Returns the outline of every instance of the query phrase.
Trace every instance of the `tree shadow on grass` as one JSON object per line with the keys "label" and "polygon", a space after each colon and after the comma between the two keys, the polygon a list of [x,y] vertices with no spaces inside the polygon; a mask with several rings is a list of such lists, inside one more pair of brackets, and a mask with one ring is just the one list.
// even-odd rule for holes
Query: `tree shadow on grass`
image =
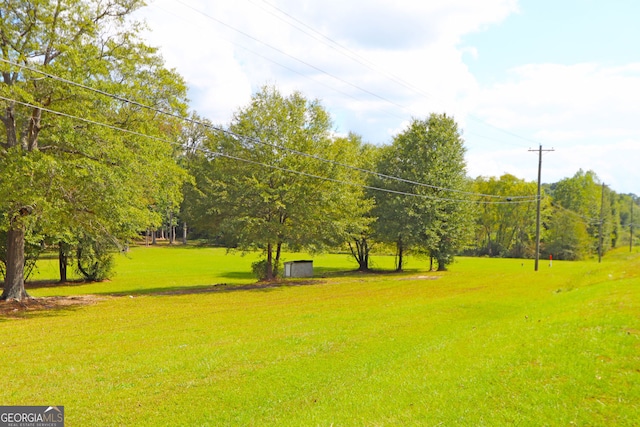
{"label": "tree shadow on grass", "polygon": [[55,281],[49,280],[41,280],[31,281],[25,282],[25,290],[45,288],[66,287],[83,286],[92,283],[92,282],[81,279],[76,280],[72,280],[64,282]]}
{"label": "tree shadow on grass", "polygon": [[51,317],[70,312],[76,311],[87,305],[92,305],[111,298],[132,298],[144,296],[171,296],[239,292],[269,292],[278,288],[321,284],[325,282],[316,278],[315,280],[260,282],[252,284],[223,284],[207,285],[148,289],[90,295],[44,297],[28,298],[22,301],[11,300],[7,301],[0,301],[0,323],[11,320],[26,319],[37,317]]}
{"label": "tree shadow on grass", "polygon": [[[0,301],[0,322],[5,320],[58,315],[60,313],[78,310],[87,305],[91,305],[110,298],[145,296],[167,296],[190,295],[239,292],[270,292],[280,288],[320,285],[325,284],[327,279],[363,277],[379,275],[402,277],[410,276],[421,270],[407,270],[403,272],[398,272],[390,270],[372,270],[364,272],[356,270],[347,271],[337,268],[321,267],[316,269],[313,278],[295,279],[280,279],[275,281],[238,284],[239,283],[223,283],[183,286],[175,286],[144,289],[132,289],[115,292],[98,292],[91,295],[62,296],[33,298],[23,301]],[[74,281],[62,283],[42,280],[28,283],[25,287],[31,289],[51,288],[59,286],[80,286],[92,283],[85,281]],[[228,272],[218,277],[233,279],[250,279],[253,275],[248,272]]]}
{"label": "tree shadow on grass", "polygon": [[[316,270],[314,276],[309,278],[301,278],[297,279],[289,278],[265,282],[258,282],[250,284],[232,284],[222,283],[211,285],[202,285],[181,287],[161,288],[141,290],[134,295],[152,295],[161,296],[218,293],[224,293],[246,291],[259,291],[266,292],[281,288],[318,285],[322,285],[327,283],[326,279],[333,279],[340,278],[351,279],[355,277],[380,276],[391,276],[400,279],[404,279],[415,275],[419,270],[408,270],[401,272],[386,270],[371,270],[363,272],[356,270],[345,271],[340,269],[334,269],[329,268]],[[247,277],[242,273],[231,273],[221,277]],[[437,278],[439,277],[423,276],[430,278]]]}
{"label": "tree shadow on grass", "polygon": [[[27,301],[81,298],[88,297],[102,298],[131,296],[162,295],[200,294],[222,292],[255,291],[267,291],[278,288],[318,284],[324,283],[323,277],[315,277],[306,279],[278,279],[273,281],[246,283],[221,283],[180,286],[167,286],[152,288],[134,288],[115,291],[94,292],[90,295],[51,297],[40,297],[30,299]],[[60,286],[68,287],[85,285],[98,282],[86,282],[88,281],[57,283],[43,281],[31,283],[25,287],[29,290],[34,289],[45,289]],[[217,276],[223,278],[245,279],[249,279],[253,276],[249,273],[231,273]],[[17,304],[15,308],[20,308],[21,302],[13,301]],[[0,316],[4,313],[0,310]],[[28,302],[24,304],[35,304]]]}
{"label": "tree shadow on grass", "polygon": [[79,295],[81,296],[57,297],[43,297],[31,298],[21,301],[12,300],[6,301],[0,301],[0,322],[16,319],[26,319],[36,317],[53,317],[65,312],[71,312],[76,311],[87,305],[92,305],[107,298],[93,295]]}
{"label": "tree shadow on grass", "polygon": [[226,284],[224,283],[204,286],[167,288],[154,290],[146,290],[138,295],[166,296],[181,295],[203,294],[214,293],[225,293],[247,291],[253,291],[268,292],[279,288],[283,288],[303,286],[320,285],[327,283],[321,279],[309,279],[307,280],[280,280],[269,282],[259,282],[252,284]]}
{"label": "tree shadow on grass", "polygon": [[240,272],[226,272],[218,274],[218,277],[222,278],[231,279],[244,279],[248,280],[253,279],[255,280],[255,277],[252,272],[248,271],[242,271]]}

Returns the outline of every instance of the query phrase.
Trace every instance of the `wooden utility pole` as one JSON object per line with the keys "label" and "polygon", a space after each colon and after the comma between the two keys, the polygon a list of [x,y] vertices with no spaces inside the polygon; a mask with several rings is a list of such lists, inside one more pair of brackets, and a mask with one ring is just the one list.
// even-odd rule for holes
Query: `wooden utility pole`
{"label": "wooden utility pole", "polygon": [[603,245],[603,234],[604,212],[604,199],[605,187],[605,183],[602,183],[601,207],[600,215],[599,228],[599,235],[598,258],[598,262],[600,263],[602,259]]}
{"label": "wooden utility pole", "polygon": [[635,197],[631,196],[630,218],[629,220],[630,226],[630,252],[634,251],[633,250],[633,229],[634,225],[633,210],[635,202],[634,198]]}
{"label": "wooden utility pole", "polygon": [[542,159],[542,155],[543,151],[550,152],[555,150],[553,149],[547,150],[543,150],[541,144],[538,150],[529,149],[529,152],[538,151],[539,155],[538,173],[537,190],[537,200],[536,223],[536,238],[535,257],[535,261],[534,270],[538,271],[539,264],[540,250],[540,234],[541,212],[541,177]]}

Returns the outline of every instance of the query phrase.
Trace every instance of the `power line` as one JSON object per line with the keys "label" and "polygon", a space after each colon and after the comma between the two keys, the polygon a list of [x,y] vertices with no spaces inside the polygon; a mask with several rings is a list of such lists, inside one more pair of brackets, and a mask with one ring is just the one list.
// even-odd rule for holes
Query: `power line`
{"label": "power line", "polygon": [[[378,65],[319,31],[275,5],[266,0],[262,0],[262,2],[278,12],[304,27],[320,37],[315,36],[286,20],[279,17],[274,12],[268,12],[277,18],[338,52],[344,56],[406,88],[425,97],[438,100],[446,106],[447,102],[394,74],[381,69]],[[468,112],[468,117],[484,125],[516,138],[532,143],[538,142],[511,132],[489,123]],[[255,0],[246,0],[255,5]]]}
{"label": "power line", "polygon": [[[476,200],[458,199],[446,198],[420,194],[399,191],[371,186],[359,183],[311,174],[306,172],[285,168],[235,156],[201,147],[195,147],[196,150],[200,151],[210,157],[219,156],[234,160],[257,165],[273,169],[308,177],[342,184],[352,186],[399,195],[418,197],[438,201],[444,201],[460,203],[471,203],[484,204],[531,203],[531,201],[520,201],[492,202]],[[64,117],[107,128],[118,131],[152,139],[169,144],[173,146],[179,146],[181,144],[158,137],[127,129],[85,118],[24,102],[14,99],[5,97],[0,95],[0,100],[16,103],[31,108],[38,108],[46,112]]]}
{"label": "power line", "polygon": [[302,64],[334,79],[353,88],[404,110],[411,112],[408,108],[402,105],[348,81],[312,64],[290,54],[281,49],[267,43],[210,15],[205,12],[200,10],[185,3],[180,0],[174,0],[177,2],[199,14],[218,23],[223,26],[232,30],[260,44],[265,46]]}
{"label": "power line", "polygon": [[566,208],[557,202],[552,202],[551,205],[554,208],[562,210],[578,218],[583,224],[588,226],[595,225],[599,224],[599,220],[582,215],[571,209]]}
{"label": "power line", "polygon": [[[353,95],[343,91],[320,80],[296,70],[257,51],[249,48],[227,38],[220,36],[221,38],[254,55],[264,59],[284,69],[316,83],[328,89],[338,93],[359,102],[360,99]],[[390,111],[387,111],[388,114],[400,119],[406,118]],[[172,13],[156,5],[152,6],[164,11],[169,14]]]}
{"label": "power line", "polygon": [[[229,135],[235,139],[244,139],[259,144],[279,149],[283,149],[295,154],[304,156],[319,161],[346,168],[352,170],[373,175],[381,178],[399,181],[438,190],[480,197],[486,197],[502,199],[508,203],[516,199],[520,199],[533,198],[533,196],[503,196],[470,192],[427,184],[402,178],[384,174],[355,166],[346,164],[290,148],[271,143],[265,142],[257,138],[244,136],[228,130],[207,123],[153,107],[101,90],[57,76],[29,66],[0,58],[0,62],[4,62],[9,64],[41,74],[49,78],[68,84],[105,96],[158,113]],[[42,107],[32,106],[34,108],[40,108]]]}
{"label": "power line", "polygon": [[[413,92],[421,95],[426,98],[431,98],[439,101],[445,105],[450,104],[395,75],[380,69],[376,64],[330,38],[289,14],[276,6],[265,1],[263,2],[276,10],[332,43],[330,44],[323,41],[285,20],[280,19],[293,27],[337,51],[348,58],[385,77]],[[419,114],[407,107],[348,81],[310,63],[294,56],[239,29],[198,9],[179,0],[174,1],[209,19],[241,35],[265,46],[300,63],[347,85],[390,104],[412,114]],[[530,143],[538,143],[533,140],[493,125],[468,112],[467,116],[477,122],[503,133]],[[231,41],[235,45],[267,60],[277,65],[313,81],[318,82],[317,80],[281,64],[274,60]],[[482,136],[482,137],[508,145],[523,147],[523,144],[513,144],[495,139]],[[330,89],[354,99],[354,97],[323,83],[319,83]],[[478,135],[473,132],[468,132],[469,135]],[[395,114],[389,113],[395,117],[402,118]],[[273,15],[277,17],[273,12],[267,12]],[[254,1],[249,1],[255,5]]]}
{"label": "power line", "polygon": [[174,143],[159,137],[157,137],[139,132],[122,128],[116,126],[69,114],[61,112],[44,107],[24,102],[14,99],[5,97],[0,95],[0,100],[12,102],[31,108],[36,108],[46,112],[54,114],[59,116],[82,121],[91,124],[109,128],[113,130],[120,131],[147,138],[154,139],[161,142],[168,142],[174,145],[176,144]]}

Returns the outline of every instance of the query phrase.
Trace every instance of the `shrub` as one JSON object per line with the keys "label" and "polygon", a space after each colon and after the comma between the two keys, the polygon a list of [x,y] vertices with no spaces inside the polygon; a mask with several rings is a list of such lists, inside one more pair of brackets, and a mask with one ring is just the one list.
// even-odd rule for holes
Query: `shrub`
{"label": "shrub", "polygon": [[111,277],[114,267],[114,260],[110,245],[90,237],[84,237],[78,244],[76,252],[76,266],[78,271],[86,280],[93,281],[102,281]]}
{"label": "shrub", "polygon": [[[262,281],[267,280],[267,275],[268,261],[265,259],[263,259],[252,263],[252,271],[258,280]],[[279,273],[279,263],[274,260],[273,269],[273,277],[278,277]]]}

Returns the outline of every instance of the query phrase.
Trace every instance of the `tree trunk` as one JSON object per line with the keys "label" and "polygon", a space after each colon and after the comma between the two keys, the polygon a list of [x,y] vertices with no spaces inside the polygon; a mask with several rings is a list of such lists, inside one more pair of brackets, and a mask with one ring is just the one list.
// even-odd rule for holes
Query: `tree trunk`
{"label": "tree trunk", "polygon": [[168,235],[169,245],[173,245],[175,240],[175,228],[173,222],[173,211],[169,211],[169,218]]}
{"label": "tree trunk", "polygon": [[67,282],[67,278],[68,256],[68,245],[63,242],[59,242],[59,265],[60,283],[64,283]]}
{"label": "tree trunk", "polygon": [[24,251],[25,241],[25,230],[20,227],[16,229],[10,228],[7,234],[7,249],[6,274],[4,288],[2,295],[0,299],[5,300],[22,300],[30,297],[26,292],[24,285],[24,273],[25,255]]}
{"label": "tree trunk", "polygon": [[359,265],[358,271],[366,272],[370,271],[368,266],[369,262],[369,249],[368,244],[366,238],[362,238],[360,239],[354,239],[355,249],[353,247],[350,242],[348,243],[352,254],[358,263]]}
{"label": "tree trunk", "polygon": [[36,151],[38,148],[38,136],[41,129],[41,122],[42,110],[39,108],[34,108],[27,128],[27,132],[25,136],[24,148],[29,151]]}
{"label": "tree trunk", "polygon": [[368,272],[369,270],[369,249],[367,240],[364,237],[361,241],[360,248],[361,255],[360,256],[362,261],[360,266],[360,270],[363,271]]}
{"label": "tree trunk", "polygon": [[272,281],[274,277],[273,276],[273,263],[272,244],[268,242],[267,249],[267,263],[266,280],[268,281]]}
{"label": "tree trunk", "polygon": [[183,236],[182,241],[183,245],[187,245],[187,226],[186,221],[183,225]]}
{"label": "tree trunk", "polygon": [[397,244],[398,263],[397,266],[396,271],[398,272],[402,272],[403,270],[403,249],[404,251],[402,239],[398,239]]}
{"label": "tree trunk", "polygon": [[18,145],[16,124],[15,121],[15,102],[10,102],[5,110],[5,115],[0,117],[1,120],[5,126],[7,139],[6,146],[10,148]]}
{"label": "tree trunk", "polygon": [[280,263],[282,246],[282,242],[278,242],[277,244],[276,251],[276,255],[274,267],[274,276],[278,277],[278,270]]}
{"label": "tree trunk", "polygon": [[437,259],[438,265],[437,271],[447,271],[446,264],[445,260],[443,259]]}

